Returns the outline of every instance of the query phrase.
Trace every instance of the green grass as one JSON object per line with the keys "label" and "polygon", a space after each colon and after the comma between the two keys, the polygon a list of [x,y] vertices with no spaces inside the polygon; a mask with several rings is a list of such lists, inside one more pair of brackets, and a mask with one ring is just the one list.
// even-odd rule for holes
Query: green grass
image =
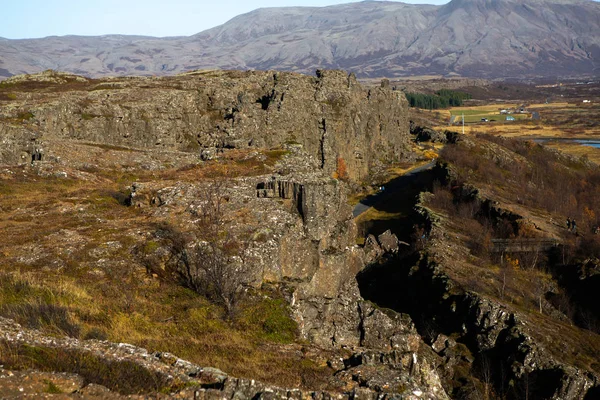
{"label": "green grass", "polygon": [[291,313],[287,304],[284,299],[275,299],[265,298],[245,309],[240,319],[239,324],[245,329],[252,331],[256,331],[256,335],[262,339],[278,343],[289,343],[296,339],[298,328],[297,324],[290,316]]}
{"label": "green grass", "polygon": [[81,113],[81,117],[82,119],[88,121],[86,120],[91,120],[99,116],[97,115],[86,113]]}
{"label": "green grass", "polygon": [[5,95],[6,99],[11,100],[15,100],[17,99],[17,95],[14,93],[8,93]]}
{"label": "green grass", "polygon": [[486,115],[499,114],[499,111],[492,109],[470,109],[454,108],[450,110],[451,114],[452,115],[461,116],[464,114],[465,116]]}
{"label": "green grass", "polygon": [[48,380],[44,380],[44,384],[45,382],[47,386],[45,390],[45,393],[52,394],[61,394],[62,392],[62,390],[55,384],[52,381]]}
{"label": "green grass", "polygon": [[[452,116],[456,116],[455,122],[459,122],[462,121],[462,117],[464,114],[465,123],[471,123],[482,122],[481,119],[486,117],[489,121],[494,120],[497,122],[505,122],[508,115],[502,114],[497,110],[491,109],[479,109],[481,110],[465,109],[456,108],[450,110]],[[517,120],[527,119],[530,116],[527,114],[509,114]]]}
{"label": "green grass", "polygon": [[[133,362],[127,361],[113,361],[102,358],[89,352],[59,348],[47,348],[17,343],[8,343],[0,340],[0,362],[6,368],[18,370],[37,369],[42,371],[75,373],[83,377],[86,382],[99,384],[125,395],[134,394],[141,394],[162,391],[166,389],[175,390],[182,384],[176,382],[169,382],[168,377],[152,372]],[[60,393],[60,389],[56,385],[48,383],[47,393]]]}

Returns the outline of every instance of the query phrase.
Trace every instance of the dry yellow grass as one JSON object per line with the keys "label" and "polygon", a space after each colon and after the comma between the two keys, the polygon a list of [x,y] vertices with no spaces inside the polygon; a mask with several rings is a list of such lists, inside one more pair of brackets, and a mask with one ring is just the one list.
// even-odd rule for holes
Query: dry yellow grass
{"label": "dry yellow grass", "polygon": [[[218,367],[235,376],[250,377],[283,386],[311,385],[315,388],[326,388],[329,371],[316,357],[307,357],[301,352],[299,343],[282,344],[266,334],[260,323],[250,324],[245,319],[262,317],[261,310],[248,317],[245,309],[251,304],[244,304],[239,318],[232,322],[222,321],[223,311],[196,294],[173,283],[150,277],[136,259],[134,247],[147,239],[140,232],[153,232],[151,215],[143,210],[121,205],[115,196],[136,178],[146,180],[160,180],[166,187],[173,179],[193,181],[205,176],[253,173],[265,165],[246,159],[244,154],[233,153],[231,158],[220,162],[206,163],[206,167],[173,168],[157,171],[136,171],[137,177],[121,168],[110,169],[104,163],[98,171],[87,172],[100,180],[43,178],[30,168],[5,170],[0,177],[0,233],[0,302],[0,313],[6,304],[19,304],[24,306],[23,310],[13,307],[11,313],[21,313],[22,322],[28,322],[40,309],[58,310],[61,320],[43,322],[40,328],[51,334],[60,334],[66,327],[73,327],[77,337],[101,338],[143,346],[153,351],[168,351],[201,365]],[[281,156],[283,151],[266,152],[268,165]],[[67,170],[67,176],[76,176],[77,170]],[[275,347],[265,352],[265,346]]]}
{"label": "dry yellow grass", "polygon": [[[426,150],[422,152],[427,160],[417,162],[413,164],[399,165],[394,165],[388,169],[388,178],[393,179],[403,175],[419,167],[428,163],[431,157],[426,157],[426,154],[432,155],[437,153],[431,150]],[[443,146],[436,144],[436,149],[439,149]]]}
{"label": "dry yellow grass", "polygon": [[464,106],[453,108],[452,111],[456,111],[453,113],[456,114],[460,112],[456,110],[467,110],[481,112],[481,113],[498,111],[502,109],[516,108],[520,104],[512,103],[505,103],[501,104],[495,104],[475,106]]}
{"label": "dry yellow grass", "polygon": [[449,120],[451,116],[451,111],[448,109],[429,110],[425,109],[418,109],[418,113],[423,115],[424,116],[429,116],[434,119],[443,120]]}
{"label": "dry yellow grass", "polygon": [[[465,125],[464,129],[464,133],[469,135],[479,133],[495,134],[508,137],[538,136],[539,137],[564,137],[564,130],[549,126],[514,123],[504,123],[502,124],[477,124],[473,125],[469,124]],[[463,130],[462,126],[454,126],[452,127],[437,127],[437,131],[450,130],[461,133]]]}
{"label": "dry yellow grass", "polygon": [[356,220],[357,223],[361,223],[366,221],[379,220],[394,220],[400,218],[404,214],[393,212],[388,212],[380,210],[374,207],[372,207],[357,217]]}
{"label": "dry yellow grass", "polygon": [[528,108],[537,110],[540,109],[547,109],[568,108],[575,108],[579,107],[579,105],[574,103],[560,102],[554,102],[552,103],[537,103],[529,105]]}
{"label": "dry yellow grass", "polygon": [[563,142],[550,142],[545,145],[549,147],[571,155],[577,157],[582,157],[586,158],[590,161],[595,163],[600,164],[600,149],[592,147],[573,142]]}
{"label": "dry yellow grass", "polygon": [[[540,123],[538,124],[513,122],[511,123],[491,124],[487,123],[483,124],[467,124],[464,128],[464,133],[470,135],[478,133],[483,133],[503,136],[508,137],[532,137],[555,138],[583,138],[581,139],[600,136],[600,129],[597,128],[583,129],[581,134],[575,135],[569,133],[559,127],[547,125]],[[443,126],[439,126],[434,128],[439,131],[449,130],[462,133],[462,126],[455,126],[449,127]]]}

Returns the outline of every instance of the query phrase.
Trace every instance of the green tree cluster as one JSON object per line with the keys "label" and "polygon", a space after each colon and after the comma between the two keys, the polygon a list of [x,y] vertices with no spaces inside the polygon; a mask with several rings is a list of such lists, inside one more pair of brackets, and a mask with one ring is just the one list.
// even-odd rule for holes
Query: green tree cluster
{"label": "green tree cluster", "polygon": [[445,89],[441,89],[434,94],[412,93],[405,93],[406,97],[409,102],[411,107],[414,107],[433,110],[436,109],[461,106],[464,100],[472,98],[469,94],[462,92]]}

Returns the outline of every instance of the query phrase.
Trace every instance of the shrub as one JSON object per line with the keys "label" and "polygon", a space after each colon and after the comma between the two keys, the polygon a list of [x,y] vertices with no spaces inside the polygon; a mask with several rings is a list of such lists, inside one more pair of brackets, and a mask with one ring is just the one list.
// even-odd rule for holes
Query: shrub
{"label": "shrub", "polygon": [[14,93],[8,93],[4,95],[6,99],[11,100],[15,100],[17,99],[17,95]]}
{"label": "shrub", "polygon": [[444,187],[439,180],[433,181],[432,193],[434,196],[430,197],[427,203],[427,205],[445,210],[449,210],[453,205],[453,196],[451,192],[448,187]]}
{"label": "shrub", "polygon": [[96,115],[91,114],[82,112],[81,114],[81,118],[86,121],[91,120],[97,117]]}
{"label": "shrub", "polygon": [[84,335],[84,340],[108,340],[108,334],[103,330],[99,328],[94,327]]}
{"label": "shrub", "polygon": [[[228,318],[233,317],[242,293],[247,278],[246,274],[247,266],[244,257],[246,251],[244,243],[233,236],[225,227],[223,218],[225,197],[223,191],[224,182],[216,180],[206,186],[200,194],[200,205],[197,210],[197,224],[193,234],[186,234],[170,224],[165,223],[158,226],[156,235],[163,240],[169,253],[167,267],[177,278],[181,284],[204,296],[214,303],[224,307]],[[156,261],[151,256],[145,258],[146,268],[153,271],[159,269],[154,265]]]}
{"label": "shrub", "polygon": [[45,390],[45,393],[52,394],[61,394],[62,392],[62,390],[55,384],[51,381],[47,380],[44,380],[44,382],[47,386]]}
{"label": "shrub", "polygon": [[21,112],[17,115],[17,119],[19,120],[24,121],[30,120],[34,118],[34,114],[30,112]]}
{"label": "shrub", "polygon": [[337,161],[336,170],[333,175],[334,179],[347,180],[349,176],[348,175],[347,167],[344,159],[343,158],[338,156]]}

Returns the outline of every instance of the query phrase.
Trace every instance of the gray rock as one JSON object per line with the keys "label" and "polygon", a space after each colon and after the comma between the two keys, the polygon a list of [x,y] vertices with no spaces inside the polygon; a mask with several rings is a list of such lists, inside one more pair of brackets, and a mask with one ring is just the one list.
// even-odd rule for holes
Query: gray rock
{"label": "gray rock", "polygon": [[399,241],[397,237],[390,230],[386,230],[385,232],[379,235],[377,239],[379,244],[385,253],[394,253],[398,251],[399,245]]}
{"label": "gray rock", "polygon": [[[389,88],[364,89],[353,77],[341,71],[322,71],[318,78],[283,72],[217,72],[190,74],[171,79],[151,78],[120,79],[112,78],[100,83],[82,83],[82,90],[63,91],[59,80],[55,83],[57,91],[30,92],[26,101],[20,97],[4,107],[0,115],[0,134],[3,144],[0,148],[0,163],[29,163],[35,151],[31,144],[34,138],[43,145],[45,158],[50,159],[59,153],[54,140],[76,140],[134,149],[190,152],[206,160],[214,158],[216,152],[230,148],[281,148],[287,143],[295,143],[318,162],[318,166],[330,177],[343,162],[348,179],[360,181],[366,178],[374,168],[386,162],[410,158],[406,99]],[[24,108],[30,110],[32,117],[19,125],[5,122],[18,117]],[[41,81],[46,75],[27,76],[20,81]],[[262,103],[266,95],[270,99],[268,105]],[[80,164],[90,163],[83,156]]]}

